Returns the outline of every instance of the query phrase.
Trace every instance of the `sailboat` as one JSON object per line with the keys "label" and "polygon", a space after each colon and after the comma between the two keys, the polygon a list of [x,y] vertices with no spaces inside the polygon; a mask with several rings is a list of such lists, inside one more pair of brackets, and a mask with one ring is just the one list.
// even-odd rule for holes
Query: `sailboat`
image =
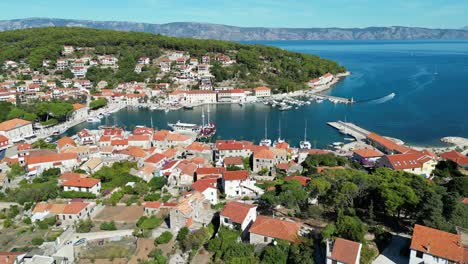
{"label": "sailboat", "polygon": [[265,133],[264,138],[260,141],[259,145],[261,146],[265,146],[270,147],[272,143],[272,142],[267,136],[267,120],[265,117]]}
{"label": "sailboat", "polygon": [[278,128],[279,134],[278,139],[274,141],[273,146],[274,147],[278,146],[277,145],[286,142],[282,139],[281,138],[281,122],[279,119],[279,130]]}
{"label": "sailboat", "polygon": [[303,149],[311,149],[311,144],[308,140],[307,142],[306,136],[307,126],[307,120],[305,120],[304,138],[304,140],[300,142],[300,148]]}

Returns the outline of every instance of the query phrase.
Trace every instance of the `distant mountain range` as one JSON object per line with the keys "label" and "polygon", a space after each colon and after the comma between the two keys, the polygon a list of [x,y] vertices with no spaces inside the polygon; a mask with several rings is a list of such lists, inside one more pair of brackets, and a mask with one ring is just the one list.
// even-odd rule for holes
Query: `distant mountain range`
{"label": "distant mountain range", "polygon": [[125,31],[135,31],[152,33],[180,37],[187,37],[205,39],[214,39],[239,41],[246,40],[396,40],[419,39],[468,39],[468,27],[461,29],[436,29],[413,27],[404,27],[400,26],[386,27],[348,28],[273,28],[251,27],[240,27],[205,23],[185,22],[181,22],[162,24],[155,24],[131,22],[81,20],[46,18],[28,18],[24,19],[5,20],[0,21],[0,31],[38,27],[51,27],[55,26],[76,27],[84,27]]}

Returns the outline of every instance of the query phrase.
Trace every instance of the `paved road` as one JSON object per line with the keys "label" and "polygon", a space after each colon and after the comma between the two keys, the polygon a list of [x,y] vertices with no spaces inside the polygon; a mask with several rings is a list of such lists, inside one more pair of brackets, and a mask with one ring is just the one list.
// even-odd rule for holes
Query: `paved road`
{"label": "paved road", "polygon": [[373,264],[406,264],[409,262],[409,258],[404,256],[399,255],[402,248],[409,245],[410,239],[399,235],[393,235],[391,243],[387,246],[381,254],[374,260]]}

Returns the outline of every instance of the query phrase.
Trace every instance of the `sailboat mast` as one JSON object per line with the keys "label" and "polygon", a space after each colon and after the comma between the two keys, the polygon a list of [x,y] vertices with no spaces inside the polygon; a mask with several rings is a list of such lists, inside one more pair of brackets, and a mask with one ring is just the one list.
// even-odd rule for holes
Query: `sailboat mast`
{"label": "sailboat mast", "polygon": [[305,124],[304,137],[304,141],[306,141],[306,137],[307,125],[307,120],[305,120]]}
{"label": "sailboat mast", "polygon": [[207,124],[210,124],[210,107],[208,104],[207,115]]}
{"label": "sailboat mast", "polygon": [[205,122],[204,108],[202,108],[202,124],[203,128],[205,125],[204,120]]}
{"label": "sailboat mast", "polygon": [[265,137],[263,138],[267,139],[267,120],[265,117]]}
{"label": "sailboat mast", "polygon": [[278,140],[282,139],[281,138],[281,120],[279,120],[279,130],[278,128],[279,132],[279,136]]}

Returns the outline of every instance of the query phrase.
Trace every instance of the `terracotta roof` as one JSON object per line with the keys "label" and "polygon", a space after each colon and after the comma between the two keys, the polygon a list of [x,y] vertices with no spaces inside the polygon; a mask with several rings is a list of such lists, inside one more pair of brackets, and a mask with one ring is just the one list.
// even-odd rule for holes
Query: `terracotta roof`
{"label": "terracotta roof", "polygon": [[57,144],[59,148],[60,149],[64,147],[66,145],[76,146],[76,144],[74,140],[72,138],[68,137],[64,137],[60,138],[57,142]]}
{"label": "terracotta roof", "polygon": [[0,264],[12,264],[16,263],[16,260],[18,256],[23,254],[25,253],[15,252],[0,252]]}
{"label": "terracotta roof", "polygon": [[73,107],[75,111],[86,107],[85,105],[76,103],[72,105],[74,106]]}
{"label": "terracotta roof", "polygon": [[331,153],[331,152],[327,150],[317,149],[310,149],[309,151],[308,149],[308,154],[311,155],[323,155]]}
{"label": "terracotta roof", "polygon": [[145,162],[152,163],[157,163],[166,158],[166,156],[163,156],[165,155],[158,153],[156,153],[154,154],[145,160]]}
{"label": "terracotta roof", "polygon": [[171,158],[175,157],[178,151],[176,150],[178,149],[173,148],[175,149],[170,148],[166,150],[162,153],[166,158]]}
{"label": "terracotta roof", "polygon": [[367,149],[357,149],[353,150],[354,153],[363,158],[380,157],[384,155],[383,153],[375,149],[369,149],[365,148]]}
{"label": "terracotta roof", "polygon": [[461,202],[465,204],[468,204],[468,197],[465,197],[461,199]]}
{"label": "terracotta roof", "polygon": [[9,140],[8,139],[6,136],[2,135],[0,135],[0,142],[4,142]]}
{"label": "terracotta roof", "polygon": [[411,249],[431,254],[431,255],[447,259],[452,261],[461,262],[463,259],[464,250],[460,240],[461,239],[459,235],[450,233],[443,231],[416,224],[414,227],[411,245],[410,247]]}
{"label": "terracotta roof", "polygon": [[221,216],[228,217],[232,222],[242,224],[248,213],[251,208],[255,208],[258,206],[254,205],[245,203],[237,202],[228,202],[224,207],[220,213]]}
{"label": "terracotta roof", "polygon": [[244,145],[242,143],[236,142],[231,142],[233,143],[229,143],[221,144],[217,145],[217,149],[220,150],[240,150],[244,149]]}
{"label": "terracotta roof", "polygon": [[144,158],[148,155],[146,151],[145,151],[140,147],[134,146],[130,146],[125,149],[118,151],[119,154],[127,155],[132,157],[139,158]]}
{"label": "terracotta roof", "polygon": [[301,176],[287,176],[284,178],[287,182],[288,181],[294,180],[297,181],[303,186],[307,186],[307,185],[310,181],[311,179],[309,177]]}
{"label": "terracotta roof", "polygon": [[162,204],[160,202],[156,201],[151,201],[153,202],[145,202],[144,205],[145,208],[151,208],[155,209],[160,208]]}
{"label": "terracotta roof", "polygon": [[124,145],[122,146],[128,145],[128,140],[124,139],[113,139],[115,140],[111,140],[111,145],[114,146],[120,146]]}
{"label": "terracotta roof", "polygon": [[415,153],[388,155],[384,156],[389,162],[393,169],[397,170],[402,169],[420,168],[425,163],[431,160],[433,158],[419,152],[415,152]]}
{"label": "terracotta roof", "polygon": [[192,184],[192,189],[193,189],[199,192],[203,193],[206,189],[211,188],[212,188],[216,189],[215,184],[216,186],[216,180],[215,180],[207,178],[205,179],[201,179]]}
{"label": "terracotta roof", "polygon": [[132,135],[128,136],[128,141],[148,141],[152,138],[149,137],[151,136],[146,134],[141,134],[139,135]]}
{"label": "terracotta roof", "polygon": [[359,257],[361,244],[356,242],[340,238],[338,238],[334,241],[333,250],[331,256],[332,259],[337,261],[341,263],[350,264],[355,264],[358,257]]}
{"label": "terracotta roof", "polygon": [[153,140],[160,141],[164,141],[169,133],[169,131],[167,130],[161,130],[156,132],[155,132],[153,136]]}
{"label": "terracotta roof", "polygon": [[21,143],[19,144],[15,144],[15,147],[16,145],[19,151],[20,151],[32,149],[32,144],[25,143]]}
{"label": "terracotta roof", "polygon": [[78,177],[80,178],[72,178],[62,183],[62,186],[77,187],[91,188],[92,187],[99,183],[100,181],[99,179],[91,178],[84,178]]}
{"label": "terracotta roof", "polygon": [[259,91],[265,91],[270,90],[270,88],[263,86],[258,87],[254,88],[254,90]]}
{"label": "terracotta roof", "polygon": [[52,153],[54,154],[50,154],[38,156],[31,156],[27,158],[27,163],[28,165],[41,163],[59,161],[77,159],[78,155],[75,153],[62,153],[60,154],[56,153]]}
{"label": "terracotta roof", "polygon": [[292,242],[296,242],[298,239],[298,233],[300,229],[300,223],[293,222],[270,217],[268,216],[258,215],[249,232],[252,233],[264,236],[285,240]]}
{"label": "terracotta roof", "polygon": [[275,159],[275,154],[272,150],[266,149],[262,149],[258,151],[255,151],[254,154],[254,159],[271,159],[269,160]]}
{"label": "terracotta roof", "polygon": [[166,136],[166,140],[169,141],[185,141],[191,139],[191,137],[190,136],[176,133],[170,133]]}
{"label": "terracotta roof", "polygon": [[367,135],[367,138],[381,145],[387,149],[401,153],[405,153],[411,150],[411,149],[405,146],[396,144],[395,142],[389,139],[379,135],[373,132],[371,132],[371,133]]}
{"label": "terracotta roof", "polygon": [[230,165],[241,165],[243,164],[243,160],[242,157],[227,157],[225,158],[224,158],[223,162],[225,166]]}
{"label": "terracotta roof", "polygon": [[199,142],[193,142],[193,143],[186,147],[186,150],[191,151],[196,151],[201,152],[207,150],[211,150],[210,146]]}
{"label": "terracotta roof", "polygon": [[468,157],[454,150],[440,154],[441,157],[446,160],[450,160],[456,163],[461,166],[463,166],[468,165]]}
{"label": "terracotta roof", "polygon": [[66,172],[62,174],[59,178],[61,180],[68,180],[76,178],[83,178],[86,176],[83,174],[71,172]]}
{"label": "terracotta roof", "polygon": [[237,171],[228,171],[224,172],[224,177],[223,175],[224,180],[230,181],[233,180],[245,180],[248,178],[249,172],[246,170],[241,170]]}
{"label": "terracotta roof", "polygon": [[227,171],[226,170],[224,167],[204,167],[202,168],[198,168],[196,171],[198,175],[209,174],[221,174]]}
{"label": "terracotta roof", "polygon": [[16,118],[14,119],[8,120],[1,123],[0,124],[0,131],[8,131],[16,128],[21,127],[25,125],[31,124],[31,122],[29,121],[24,120]]}
{"label": "terracotta roof", "polygon": [[67,204],[64,208],[62,214],[77,214],[87,207],[89,205],[88,203],[80,202],[74,202]]}

